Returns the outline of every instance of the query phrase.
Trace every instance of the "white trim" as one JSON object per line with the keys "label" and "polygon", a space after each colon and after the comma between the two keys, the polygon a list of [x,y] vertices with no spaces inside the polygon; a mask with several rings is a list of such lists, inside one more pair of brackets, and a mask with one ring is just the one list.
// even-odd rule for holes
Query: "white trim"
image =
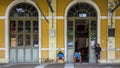
{"label": "white trim", "polygon": [[100,63],[110,63],[108,64],[112,63],[113,65],[116,64],[120,63],[120,59],[100,59]]}
{"label": "white trim", "polygon": [[[64,19],[64,16],[54,16],[54,19]],[[4,16],[0,16],[0,19],[6,19],[8,17]],[[52,16],[46,16],[47,19],[52,19]],[[45,19],[42,15],[41,18],[39,14],[39,19]]]}
{"label": "white trim", "polygon": [[[53,16],[55,17],[50,16],[46,16],[46,19],[53,19],[51,18],[58,19],[64,19],[64,16]],[[42,15],[41,19],[45,19]]]}
{"label": "white trim", "polygon": [[[66,17],[62,16],[54,16],[54,19],[64,19]],[[100,19],[108,19],[110,17],[106,16],[100,16]],[[113,16],[113,19],[120,19],[120,16]],[[6,19],[8,17],[4,16],[0,16],[0,19]],[[52,16],[46,16],[47,19],[52,19]],[[46,19],[42,16],[40,17],[38,18],[40,19]]]}
{"label": "white trim", "polygon": [[64,50],[64,48],[40,48],[40,50]]}
{"label": "white trim", "polygon": [[[4,58],[0,58],[0,63],[6,63],[7,60]],[[0,67],[1,68],[1,65]]]}
{"label": "white trim", "polygon": [[[42,45],[41,44],[42,37],[41,36],[41,31],[42,33],[41,28],[41,21],[40,16],[42,15],[39,15],[39,39],[38,37],[39,41],[39,58],[41,58],[41,50],[40,49]],[[39,8],[38,10],[39,14],[40,14]],[[41,63],[41,60],[38,61]]]}
{"label": "white trim", "polygon": [[[108,19],[112,17],[107,16],[102,16],[99,18],[104,19]],[[113,19],[120,19],[120,16],[113,16]]]}
{"label": "white trim", "polygon": [[[5,17],[5,57],[7,60],[8,63],[9,61],[9,20],[8,16],[9,18],[9,13],[10,9],[16,5],[17,4],[23,2],[29,3],[33,5],[37,10],[39,15],[39,17],[40,19],[41,14],[38,7],[33,1],[29,0],[24,0],[26,1],[22,0],[13,0],[15,1],[11,2],[11,5],[10,3],[6,10],[6,13],[4,19]],[[40,50],[41,46],[41,28],[39,28],[39,39],[40,37],[39,42],[39,48]],[[41,27],[41,20],[39,19],[39,27]],[[41,54],[41,51],[39,50],[39,53],[40,54]],[[38,56],[41,58],[41,55],[40,55]]]}
{"label": "white trim", "polygon": [[104,19],[108,19],[108,16],[102,16],[99,18]]}
{"label": "white trim", "polygon": [[0,48],[0,50],[5,50],[5,48]]}
{"label": "white trim", "polygon": [[120,48],[102,48],[102,51],[120,51]]}
{"label": "white trim", "polygon": [[97,35],[97,43],[100,43],[100,25],[101,27],[100,22],[101,17],[100,10],[96,3],[91,0],[74,0],[69,4],[68,5],[65,10],[65,15],[64,13],[65,17],[64,20],[65,18],[64,22],[65,26],[64,25],[65,29],[64,28],[65,32],[64,30],[64,36],[65,40],[64,38],[65,44],[64,43],[65,47],[65,61],[67,58],[67,13],[70,7],[73,6],[73,5],[78,3],[79,2],[85,2],[92,5],[96,10],[98,15],[97,20],[98,25],[97,23],[97,30],[98,28],[97,32],[98,30]]}
{"label": "white trim", "polygon": [[[64,19],[66,17],[62,16],[54,16],[54,19]],[[108,19],[110,17],[106,16],[100,16],[100,19]],[[0,19],[6,19],[8,17],[4,16],[0,16]],[[112,18],[116,19],[120,19],[120,16],[115,16]],[[52,19],[52,16],[46,16],[47,19]],[[42,16],[40,17],[38,18],[40,19],[46,19]]]}
{"label": "white trim", "polygon": [[3,16],[0,16],[0,19],[5,19],[7,17]]}

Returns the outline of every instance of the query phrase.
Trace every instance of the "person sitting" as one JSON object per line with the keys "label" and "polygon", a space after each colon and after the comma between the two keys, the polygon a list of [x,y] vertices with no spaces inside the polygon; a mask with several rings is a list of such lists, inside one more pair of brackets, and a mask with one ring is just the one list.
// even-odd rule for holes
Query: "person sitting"
{"label": "person sitting", "polygon": [[63,55],[62,51],[59,51],[58,55],[57,53],[57,58],[56,62],[58,63],[58,60],[62,60],[63,63],[64,61],[64,53]]}
{"label": "person sitting", "polygon": [[75,62],[80,62],[80,64],[82,60],[81,57],[82,59],[81,54],[79,51],[76,51],[74,55],[74,62],[77,63]]}

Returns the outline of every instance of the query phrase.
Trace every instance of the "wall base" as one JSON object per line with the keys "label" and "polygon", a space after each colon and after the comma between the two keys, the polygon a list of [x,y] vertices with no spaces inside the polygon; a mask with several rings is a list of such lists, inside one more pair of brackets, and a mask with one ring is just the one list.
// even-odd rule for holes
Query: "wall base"
{"label": "wall base", "polygon": [[4,58],[0,58],[0,63],[8,63],[8,60]]}
{"label": "wall base", "polygon": [[111,59],[107,60],[109,59],[102,59],[98,62],[103,63],[120,63],[120,59],[115,59],[109,60]]}

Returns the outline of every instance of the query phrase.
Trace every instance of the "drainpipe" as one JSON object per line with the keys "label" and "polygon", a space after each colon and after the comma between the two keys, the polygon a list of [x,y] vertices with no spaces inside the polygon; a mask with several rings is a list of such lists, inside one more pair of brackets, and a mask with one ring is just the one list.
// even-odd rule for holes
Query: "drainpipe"
{"label": "drainpipe", "polygon": [[48,5],[52,13],[54,12],[54,11],[51,5],[51,0],[47,0]]}

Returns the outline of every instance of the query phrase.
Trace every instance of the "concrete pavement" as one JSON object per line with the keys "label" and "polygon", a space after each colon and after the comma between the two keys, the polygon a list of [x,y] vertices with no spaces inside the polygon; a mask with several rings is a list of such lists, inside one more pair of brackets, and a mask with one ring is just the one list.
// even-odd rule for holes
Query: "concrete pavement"
{"label": "concrete pavement", "polygon": [[[42,68],[120,68],[120,64],[111,64],[101,63],[103,64],[99,63],[67,63],[63,64],[49,64],[43,67]],[[37,66],[37,68],[41,68],[42,67]]]}
{"label": "concrete pavement", "polygon": [[120,68],[120,64],[113,64],[99,63],[57,63],[59,64],[53,63],[43,63],[39,64],[37,63],[31,64],[33,63],[25,64],[27,63],[23,63],[21,64],[0,64],[0,68]]}
{"label": "concrete pavement", "polygon": [[24,63],[14,63],[12,64],[3,64],[5,65],[1,64],[0,63],[0,68],[33,68],[41,64],[35,63],[36,64],[32,63],[26,63],[28,64]]}

